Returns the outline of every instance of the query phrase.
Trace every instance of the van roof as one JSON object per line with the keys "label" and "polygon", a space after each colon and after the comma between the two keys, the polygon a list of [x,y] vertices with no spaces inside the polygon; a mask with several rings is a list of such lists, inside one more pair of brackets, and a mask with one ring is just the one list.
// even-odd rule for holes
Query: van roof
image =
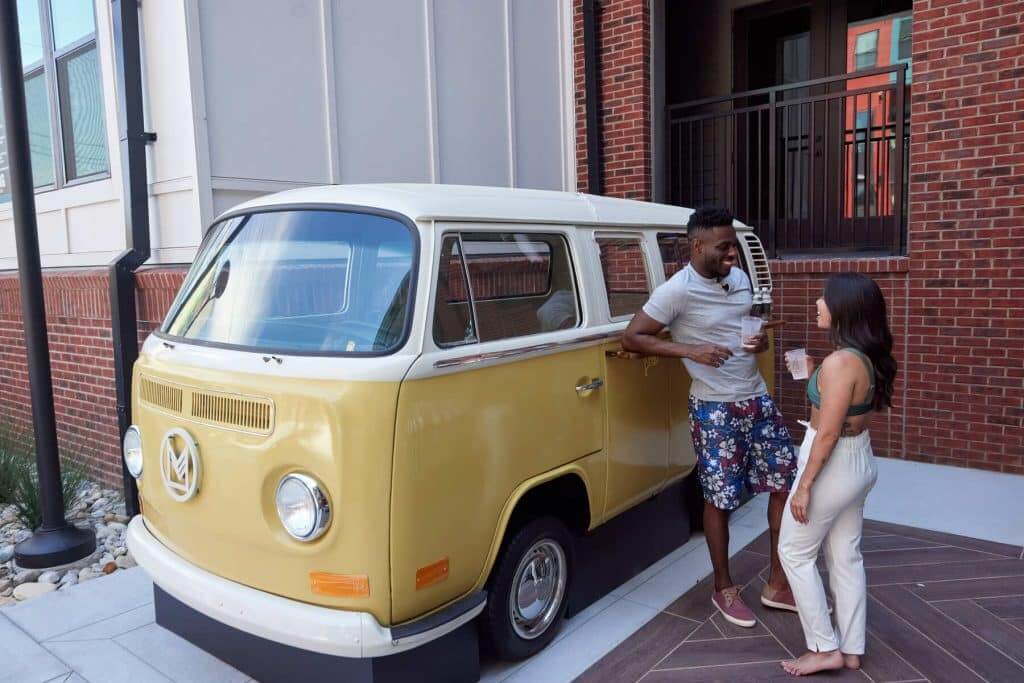
{"label": "van roof", "polygon": [[253,209],[296,204],[327,204],[350,205],[392,210],[415,220],[496,221],[561,223],[580,225],[612,225],[658,227],[682,229],[693,210],[683,207],[577,193],[511,188],[437,184],[364,184],[319,186],[290,190],[260,197],[235,207],[230,213],[244,212]]}

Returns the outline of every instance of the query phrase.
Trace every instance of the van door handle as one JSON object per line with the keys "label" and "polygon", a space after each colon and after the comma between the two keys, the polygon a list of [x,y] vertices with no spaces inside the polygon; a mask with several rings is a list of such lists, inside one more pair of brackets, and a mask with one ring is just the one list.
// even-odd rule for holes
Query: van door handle
{"label": "van door handle", "polygon": [[602,387],[605,382],[601,379],[596,377],[593,381],[577,385],[575,389],[578,394],[582,396]]}

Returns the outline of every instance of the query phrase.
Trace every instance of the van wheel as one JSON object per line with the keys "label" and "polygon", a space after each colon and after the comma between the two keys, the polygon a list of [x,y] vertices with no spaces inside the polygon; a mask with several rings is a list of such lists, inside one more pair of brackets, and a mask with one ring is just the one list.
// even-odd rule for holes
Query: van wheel
{"label": "van wheel", "polygon": [[499,658],[513,660],[526,658],[542,650],[556,635],[567,607],[566,599],[573,559],[572,537],[563,523],[555,517],[542,517],[529,522],[517,532],[503,550],[493,572],[487,607],[481,615],[481,634]]}

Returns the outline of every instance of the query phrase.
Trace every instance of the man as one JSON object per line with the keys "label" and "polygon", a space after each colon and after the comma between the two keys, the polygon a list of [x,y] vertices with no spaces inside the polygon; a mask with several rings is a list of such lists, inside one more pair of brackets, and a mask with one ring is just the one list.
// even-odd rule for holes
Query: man
{"label": "man", "polygon": [[[751,610],[744,604],[730,575],[728,559],[728,514],[738,507],[744,481],[754,493],[770,492],[768,515],[771,538],[769,579],[760,596],[764,605],[796,612],[794,600],[778,557],[777,547],[783,509],[796,472],[796,452],[780,413],[772,401],[758,369],[756,355],[768,348],[767,332],[762,331],[746,349],[741,339],[741,318],[750,314],[753,297],[749,278],[738,266],[738,243],[731,213],[723,209],[701,209],[692,214],[687,225],[692,261],[654,291],[642,311],[637,313],[625,331],[623,349],[651,355],[681,358],[692,379],[690,391],[691,430],[704,498],[703,524],[714,570],[713,603],[728,622],[751,628],[757,623]],[[658,333],[668,326],[672,341],[659,338]]]}

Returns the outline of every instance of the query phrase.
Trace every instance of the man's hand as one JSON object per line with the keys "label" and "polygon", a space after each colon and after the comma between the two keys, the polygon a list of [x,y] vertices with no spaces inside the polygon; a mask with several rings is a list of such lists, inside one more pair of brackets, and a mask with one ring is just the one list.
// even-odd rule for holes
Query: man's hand
{"label": "man's hand", "polygon": [[743,348],[747,352],[755,354],[765,352],[769,347],[769,341],[767,332],[763,331],[756,335],[745,340],[753,343],[744,343]]}
{"label": "man's hand", "polygon": [[720,367],[726,359],[732,356],[732,352],[728,349],[724,347],[712,344],[704,344],[690,347],[686,357],[699,363],[715,367]]}

